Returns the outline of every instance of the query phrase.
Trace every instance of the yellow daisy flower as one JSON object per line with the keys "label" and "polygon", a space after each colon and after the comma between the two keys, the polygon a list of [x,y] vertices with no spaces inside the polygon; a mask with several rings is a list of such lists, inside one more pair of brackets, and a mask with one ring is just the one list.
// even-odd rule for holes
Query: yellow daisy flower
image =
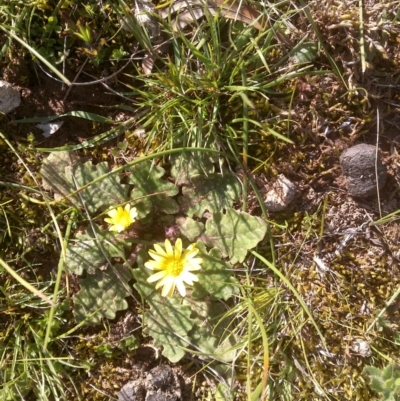
{"label": "yellow daisy flower", "polygon": [[110,210],[107,214],[111,218],[104,218],[105,221],[110,224],[109,231],[112,231],[120,233],[130,226],[134,222],[137,217],[137,211],[135,207],[131,209],[130,204],[126,204],[124,209],[120,206],[115,209]]}
{"label": "yellow daisy flower", "polygon": [[202,258],[194,258],[200,250],[192,243],[184,252],[182,249],[182,239],[177,238],[174,248],[168,239],[165,240],[165,250],[157,244],[154,244],[155,251],[150,250],[149,254],[153,260],[146,262],[145,267],[151,270],[155,270],[158,272],[148,277],[147,282],[151,283],[156,281],[160,281],[156,285],[156,289],[163,287],[161,296],[172,296],[176,287],[183,298],[186,294],[184,282],[189,285],[193,285],[193,282],[198,281],[198,277],[194,275],[191,271],[201,270]]}

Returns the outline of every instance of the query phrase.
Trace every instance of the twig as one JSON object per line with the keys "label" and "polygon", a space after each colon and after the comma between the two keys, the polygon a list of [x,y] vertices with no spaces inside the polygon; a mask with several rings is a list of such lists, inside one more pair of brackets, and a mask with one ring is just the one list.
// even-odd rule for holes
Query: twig
{"label": "twig", "polygon": [[379,109],[377,106],[377,133],[376,144],[375,163],[375,169],[376,185],[377,195],[378,205],[379,215],[381,219],[382,217],[381,205],[380,198],[379,184],[378,167],[378,159],[379,133],[380,120],[379,113]]}

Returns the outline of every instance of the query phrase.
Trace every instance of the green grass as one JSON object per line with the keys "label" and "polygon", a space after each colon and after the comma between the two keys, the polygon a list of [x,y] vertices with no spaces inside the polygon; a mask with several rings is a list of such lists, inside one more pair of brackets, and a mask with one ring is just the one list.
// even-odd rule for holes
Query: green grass
{"label": "green grass", "polygon": [[[101,5],[96,1],[85,2],[43,1],[26,3],[14,0],[0,6],[0,27],[4,40],[0,53],[4,67],[26,58],[33,69],[51,74],[60,89],[62,83],[70,87],[64,98],[73,97],[74,83],[93,79],[106,70],[113,79],[102,82],[119,95],[120,103],[96,113],[85,111],[85,107],[48,117],[24,116],[28,121],[15,121],[17,126],[60,119],[85,119],[94,125],[94,136],[81,143],[63,143],[48,149],[33,139],[12,136],[3,123],[0,134],[1,165],[0,224],[0,398],[6,400],[29,399],[52,400],[109,400],[130,377],[115,378],[116,369],[126,365],[125,356],[135,359],[137,345],[154,343],[161,348],[170,333],[147,328],[153,312],[180,310],[184,329],[175,340],[187,355],[177,363],[194,368],[193,391],[203,400],[378,400],[368,385],[367,365],[383,370],[389,363],[399,364],[398,328],[390,312],[399,292],[399,279],[385,269],[385,254],[379,259],[368,255],[370,243],[355,240],[348,243],[340,255],[320,263],[319,254],[334,254],[340,241],[325,230],[337,201],[329,192],[311,212],[292,210],[272,215],[266,211],[257,178],[275,179],[285,159],[295,172],[305,164],[310,178],[319,174],[330,161],[321,155],[319,167],[313,166],[308,155],[318,150],[321,122],[325,119],[334,128],[353,117],[361,127],[367,126],[373,112],[365,87],[353,80],[352,60],[361,59],[361,73],[380,74],[370,66],[380,62],[378,41],[384,42],[400,25],[390,5],[376,15],[388,25],[377,39],[360,3],[350,5],[347,17],[337,3],[321,17],[319,4],[312,2],[266,4],[271,23],[261,32],[242,23],[205,14],[205,18],[194,22],[189,32],[174,32],[169,21],[159,20],[167,47],[164,51],[128,11],[133,6],[120,1]],[[191,186],[172,175],[175,166],[188,166],[191,171],[206,177],[219,172],[224,178],[231,170],[240,183],[240,198],[235,200],[234,209],[263,216],[266,223],[266,236],[242,263],[210,253],[208,257],[224,265],[222,280],[231,293],[226,298],[209,284],[207,302],[191,305],[196,314],[190,324],[188,304],[159,303],[152,289],[145,286],[140,267],[151,244],[163,241],[164,229],[174,227],[176,212],[164,211]],[[141,230],[129,232],[119,243],[107,234],[102,219],[111,206],[103,204],[92,214],[87,207],[89,190],[118,179],[114,190],[123,192],[131,172],[148,162],[164,168],[169,176],[156,177],[155,166],[147,181],[160,184],[159,192],[145,193],[134,199],[139,209],[154,201],[155,207],[140,220]],[[54,200],[42,188],[39,171],[46,153],[63,150],[74,151],[96,163],[107,159],[110,170],[95,172],[85,182],[88,166],[81,162],[83,179],[67,191],[74,204]],[[130,296],[107,309],[117,320],[103,318],[102,324],[89,325],[102,305],[96,304],[95,287],[103,283],[102,292],[112,291],[115,283],[107,281],[106,267],[110,265]],[[104,261],[81,277],[77,271],[71,272],[71,250],[89,240],[99,245]],[[109,344],[114,325],[128,306],[137,319],[134,333],[124,333],[119,346]],[[341,60],[342,43],[331,35],[329,25],[348,23],[351,60]],[[355,339],[366,339],[371,344],[372,358],[362,359],[351,348]],[[82,319],[76,308],[85,290],[95,307]],[[389,232],[397,220],[398,210],[371,224]],[[201,325],[196,333],[188,330],[202,320],[216,338],[215,343],[205,341]],[[152,74],[144,74],[141,60],[146,53],[155,56]],[[113,120],[112,108],[130,114],[125,122]],[[293,48],[278,39],[288,25]],[[311,100],[300,103],[299,96],[308,96],[307,83],[316,88]],[[188,233],[206,219],[193,214]],[[359,312],[366,298],[371,301],[369,314]],[[169,195],[173,181],[179,186],[179,195]],[[123,279],[125,269],[132,272],[135,282]],[[85,287],[99,271],[102,278]],[[130,30],[121,28],[121,20],[130,23]],[[122,291],[119,287],[114,295],[117,302]],[[209,385],[201,389],[201,383],[207,378]],[[103,388],[103,376],[110,382]]]}

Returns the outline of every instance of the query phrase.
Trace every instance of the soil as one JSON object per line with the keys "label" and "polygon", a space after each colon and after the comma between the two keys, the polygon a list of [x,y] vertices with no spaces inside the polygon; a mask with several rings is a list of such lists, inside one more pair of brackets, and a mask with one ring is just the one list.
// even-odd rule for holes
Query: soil
{"label": "soil", "polygon": [[[290,133],[295,145],[282,146],[277,150],[269,167],[253,176],[261,191],[267,191],[278,174],[283,174],[296,185],[299,194],[285,211],[269,215],[278,223],[288,223],[288,229],[276,242],[279,264],[286,267],[285,274],[294,282],[307,303],[312,303],[317,317],[325,322],[323,327],[331,354],[318,354],[326,367],[335,359],[335,366],[354,366],[360,373],[362,357],[350,351],[355,336],[350,336],[345,325],[364,326],[370,319],[372,311],[384,307],[388,294],[393,294],[400,284],[399,257],[400,222],[395,221],[384,227],[369,224],[379,218],[400,209],[399,185],[400,179],[400,115],[398,106],[390,108],[386,105],[399,103],[399,88],[380,86],[388,82],[377,74],[355,74],[346,63],[352,60],[352,53],[337,38],[330,43],[336,43],[335,53],[346,71],[345,75],[368,92],[367,106],[358,105],[344,109],[342,104],[334,106],[344,92],[337,78],[327,76],[298,83],[298,90],[291,112],[298,122]],[[100,84],[87,86],[73,87],[66,97],[67,87],[47,75],[30,60],[23,57],[17,58],[2,70],[2,78],[20,90],[22,101],[20,106],[1,120],[0,130],[11,142],[50,148],[71,144],[78,144],[107,130],[108,126],[73,117],[63,118],[64,124],[56,133],[47,138],[32,124],[14,124],[14,120],[48,116],[79,110],[95,113],[113,119],[130,117],[129,113],[122,112],[116,106],[124,102],[120,97],[111,94]],[[338,159],[343,150],[357,143],[377,144],[389,177],[378,197],[355,199],[348,195]],[[144,372],[166,363],[151,346],[144,345],[128,355],[121,354],[112,360],[98,359],[91,368],[89,378],[84,373],[78,379],[89,383],[104,393],[115,396],[119,389],[130,380],[135,380]],[[140,321],[124,312],[111,325],[107,337],[95,330],[82,330],[80,340],[99,346],[105,341],[113,347],[119,337],[139,329]],[[172,367],[182,384],[182,400],[197,399],[196,391],[191,390],[192,379],[198,367],[194,363],[187,368],[183,365]],[[20,166],[11,153],[3,153],[0,171],[2,181],[23,182]],[[399,309],[396,303],[386,316],[393,325],[384,329],[396,331]],[[95,162],[105,159],[114,164],[115,160],[101,149],[96,149],[88,155]],[[338,328],[324,315],[328,309],[343,318],[344,328]],[[387,54],[395,60],[400,57],[400,44],[391,42]],[[343,34],[340,28],[332,29],[319,25],[328,38],[332,35]],[[267,152],[262,146],[256,146],[255,156],[265,161]],[[44,153],[37,153],[38,163],[28,163],[34,172],[38,172]],[[364,91],[355,91],[349,101],[364,100]],[[392,63],[386,70],[385,77],[398,72]],[[260,214],[256,203],[248,205],[254,214]],[[322,374],[329,381],[334,372],[328,369]],[[105,145],[109,148],[115,147],[123,137]],[[348,300],[348,310],[343,309],[343,298]],[[66,76],[73,81],[75,72],[71,71]],[[287,107],[275,99],[275,107]],[[116,83],[112,88],[123,91],[123,87]],[[329,105],[325,105],[325,97],[329,96]],[[308,347],[313,348],[313,342],[311,338]],[[27,140],[33,133],[34,139]],[[78,350],[76,356],[82,358]]]}

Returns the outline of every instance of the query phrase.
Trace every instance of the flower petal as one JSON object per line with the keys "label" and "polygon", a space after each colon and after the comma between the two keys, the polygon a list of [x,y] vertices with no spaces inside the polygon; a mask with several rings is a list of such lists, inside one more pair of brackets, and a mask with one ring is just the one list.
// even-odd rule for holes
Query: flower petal
{"label": "flower petal", "polygon": [[166,255],[160,255],[160,254],[153,251],[154,250],[149,250],[149,254],[152,258],[153,259],[158,262],[161,262],[165,260],[166,259]]}
{"label": "flower petal", "polygon": [[115,218],[115,217],[118,213],[117,209],[113,209],[107,212],[108,216],[112,217],[110,218]]}
{"label": "flower petal", "polygon": [[156,282],[155,289],[162,288],[161,293],[163,297],[168,296],[172,296],[176,288],[182,297],[186,296],[186,291],[185,284],[192,285],[200,279],[190,271],[201,270],[200,264],[204,261],[201,257],[194,257],[199,253],[199,249],[196,248],[196,244],[191,244],[184,250],[182,246],[182,239],[178,238],[173,246],[168,238],[164,242],[165,249],[158,244],[154,244],[154,250],[149,250],[148,253],[152,260],[147,261],[144,266],[150,270],[157,271],[148,277],[148,282]]}
{"label": "flower petal", "polygon": [[186,272],[182,277],[182,281],[187,283],[189,285],[193,285],[193,282],[198,282],[199,280],[199,278],[195,275],[189,272]]}
{"label": "flower petal", "polygon": [[162,279],[166,276],[167,272],[164,270],[151,275],[151,276],[148,277],[147,282],[151,283],[152,282],[158,281]]}
{"label": "flower petal", "polygon": [[159,262],[155,261],[149,261],[144,264],[145,267],[151,270],[162,270],[162,266],[160,266]]}
{"label": "flower petal", "polygon": [[176,287],[181,296],[184,297],[186,296],[186,290],[182,280],[178,280],[180,279],[176,280],[175,281]]}
{"label": "flower petal", "polygon": [[138,215],[137,210],[138,209],[134,208],[132,209],[131,209],[129,213],[132,220],[135,220],[136,219]]}
{"label": "flower petal", "polygon": [[184,270],[188,271],[192,271],[199,270],[201,269],[200,263],[201,264],[203,260],[200,258],[196,258],[186,262],[185,267],[187,268]]}
{"label": "flower petal", "polygon": [[174,256],[174,252],[171,244],[169,240],[167,239],[165,240],[165,244],[166,252],[167,256],[171,256],[172,258]]}
{"label": "flower petal", "polygon": [[175,260],[179,260],[181,259],[182,251],[182,240],[179,238],[178,238],[175,243]]}
{"label": "flower petal", "polygon": [[158,254],[163,256],[167,256],[167,254],[163,248],[159,245],[158,244],[154,244],[154,247],[157,254],[158,252]]}
{"label": "flower petal", "polygon": [[166,276],[156,285],[156,289],[163,287],[161,295],[165,297],[165,296],[169,295],[168,296],[172,295],[173,292],[175,288],[175,282],[174,277],[170,276]]}

